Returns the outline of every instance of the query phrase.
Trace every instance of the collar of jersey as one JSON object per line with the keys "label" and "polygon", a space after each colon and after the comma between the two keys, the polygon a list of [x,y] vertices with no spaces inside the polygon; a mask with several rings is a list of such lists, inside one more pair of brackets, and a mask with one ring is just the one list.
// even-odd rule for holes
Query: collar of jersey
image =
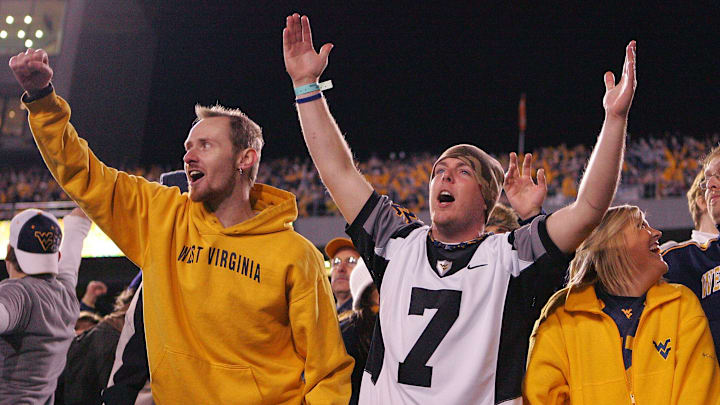
{"label": "collar of jersey", "polygon": [[428,237],[431,243],[437,248],[447,251],[453,251],[466,248],[473,245],[481,243],[482,241],[493,233],[484,233],[477,237],[470,240],[457,243],[453,244],[447,244],[434,239],[431,229],[428,233]]}

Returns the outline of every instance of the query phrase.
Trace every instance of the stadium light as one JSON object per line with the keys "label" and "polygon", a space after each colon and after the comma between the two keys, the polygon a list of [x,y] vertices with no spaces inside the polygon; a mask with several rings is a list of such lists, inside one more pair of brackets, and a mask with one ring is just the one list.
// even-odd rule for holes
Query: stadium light
{"label": "stadium light", "polygon": [[26,34],[24,30],[19,30],[17,34],[18,38],[22,39],[23,38],[24,38]]}
{"label": "stadium light", "polygon": [[25,47],[27,48],[31,48],[33,45],[33,41],[31,39],[27,39],[25,42]]}
{"label": "stadium light", "polygon": [[28,15],[27,14],[24,18],[24,22],[25,24],[29,24],[31,23],[33,19],[32,20],[32,16]]}
{"label": "stadium light", "polygon": [[13,24],[14,20],[14,17],[12,15],[8,15],[5,20],[7,24]]}
{"label": "stadium light", "polygon": [[44,33],[42,30],[38,29],[35,33],[35,37],[38,38],[38,39],[43,37]]}
{"label": "stadium light", "polygon": [[0,30],[0,38],[3,39],[7,38],[8,34],[6,30],[2,30],[1,32]]}

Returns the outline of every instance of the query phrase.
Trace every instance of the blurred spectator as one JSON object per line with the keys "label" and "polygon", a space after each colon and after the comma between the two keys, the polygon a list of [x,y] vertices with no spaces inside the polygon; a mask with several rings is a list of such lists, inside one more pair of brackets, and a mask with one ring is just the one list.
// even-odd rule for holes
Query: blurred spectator
{"label": "blurred spectator", "polygon": [[353,372],[351,376],[352,390],[350,405],[357,405],[363,371],[367,361],[370,344],[379,307],[380,299],[378,291],[373,282],[364,260],[360,259],[350,277],[350,286],[353,302],[352,310],[340,316],[340,327],[347,352],[354,358],[355,362]]}
{"label": "blurred spectator", "polygon": [[355,247],[350,239],[340,237],[332,240],[325,246],[325,251],[329,258],[332,266],[331,275],[331,286],[336,302],[337,313],[342,314],[353,309],[353,299],[351,294],[350,279],[352,273],[360,257]]}
{"label": "blurred spectator", "polygon": [[65,218],[65,239],[55,217],[42,211],[33,209],[24,211],[14,217],[11,223],[6,265],[10,278],[0,282],[0,336],[0,404],[49,404],[53,402],[57,380],[65,365],[67,350],[74,336],[73,329],[79,311],[75,290],[83,243],[91,224],[81,209],[77,208]]}
{"label": "blurred spectator", "polygon": [[[718,231],[708,211],[708,205],[704,195],[704,191],[700,186],[705,179],[704,170],[700,169],[686,195],[688,202],[688,208],[694,223],[694,228],[692,231],[690,240],[680,243],[695,242],[699,244],[705,244],[711,239],[718,236]],[[665,251],[671,247],[678,245],[678,242],[671,240],[664,243],[660,246],[661,251]]]}
{"label": "blurred spectator", "polygon": [[101,312],[96,308],[96,304],[99,297],[106,294],[108,290],[107,286],[101,281],[94,280],[89,282],[80,303],[80,310],[82,311],[91,312],[97,314]]}
{"label": "blurred spectator", "polygon": [[[64,405],[85,405],[102,404],[101,392],[106,387],[114,361],[116,348],[124,322],[125,314],[136,290],[129,287],[122,291],[116,298],[113,312],[103,318],[101,322],[78,336],[73,340],[67,355],[67,364],[61,377],[63,384],[59,384],[64,400]],[[58,392],[58,397],[62,394]]]}
{"label": "blurred spectator", "polygon": [[114,361],[106,389],[102,392],[102,397],[106,405],[153,405],[153,401],[150,385],[150,377],[144,328],[141,271],[130,286],[136,286],[136,292],[126,312],[124,325],[118,342]]}
{"label": "blurred spectator", "polygon": [[[45,166],[37,166],[24,168],[4,167],[1,169],[2,173],[0,177],[0,204],[8,203],[27,202],[69,201],[70,199],[59,186]],[[158,180],[163,168],[158,165],[153,165],[148,168],[136,166],[128,166],[119,168],[131,174],[139,175],[143,175],[150,180]]]}
{"label": "blurred spectator", "polygon": [[487,232],[497,233],[496,234],[509,232],[519,227],[519,220],[517,214],[512,209],[501,203],[497,203],[490,216],[486,225],[485,230]]}
{"label": "blurred spectator", "polygon": [[97,313],[89,311],[81,311],[75,324],[75,334],[79,335],[98,324],[102,319]]}

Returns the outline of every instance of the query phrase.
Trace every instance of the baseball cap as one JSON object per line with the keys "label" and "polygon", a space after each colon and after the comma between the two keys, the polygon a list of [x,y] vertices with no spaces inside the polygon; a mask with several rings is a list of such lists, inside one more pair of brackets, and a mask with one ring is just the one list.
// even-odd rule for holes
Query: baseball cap
{"label": "baseball cap", "polygon": [[365,290],[373,284],[373,281],[368,269],[361,257],[350,275],[349,283],[350,285],[351,295],[353,299],[353,310],[360,310],[361,301],[360,299]]}
{"label": "baseball cap", "polygon": [[326,254],[331,260],[341,248],[350,248],[354,250],[357,250],[350,239],[346,238],[339,237],[333,239],[326,245],[325,250]]}
{"label": "baseball cap", "polygon": [[500,196],[504,181],[504,172],[501,165],[497,160],[481,149],[473,145],[467,144],[459,144],[446,149],[433,165],[430,178],[434,178],[436,165],[441,161],[447,158],[455,158],[459,159],[471,167],[474,172],[477,183],[481,185],[481,191],[487,210],[484,214],[487,222],[491,213]]}
{"label": "baseball cap", "polygon": [[11,220],[10,229],[10,245],[15,251],[15,255],[23,273],[31,275],[49,273],[58,274],[58,266],[59,250],[62,237],[62,232],[57,220],[52,214],[36,209],[28,209],[18,214]]}

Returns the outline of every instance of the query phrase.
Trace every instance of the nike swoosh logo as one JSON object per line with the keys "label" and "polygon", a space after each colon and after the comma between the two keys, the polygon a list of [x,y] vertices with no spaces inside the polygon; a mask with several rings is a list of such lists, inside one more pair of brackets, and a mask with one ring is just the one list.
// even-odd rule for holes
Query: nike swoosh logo
{"label": "nike swoosh logo", "polygon": [[487,266],[487,264],[478,264],[480,265],[473,266],[469,266],[466,268],[470,269],[474,269],[480,267]]}

